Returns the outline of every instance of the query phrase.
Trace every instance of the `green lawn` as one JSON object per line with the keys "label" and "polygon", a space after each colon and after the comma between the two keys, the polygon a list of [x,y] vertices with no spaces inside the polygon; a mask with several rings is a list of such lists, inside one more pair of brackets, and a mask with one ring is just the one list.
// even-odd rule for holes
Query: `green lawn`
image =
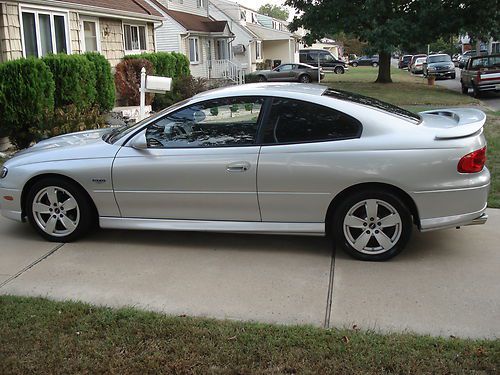
{"label": "green lawn", "polygon": [[427,85],[427,81],[421,77],[413,76],[406,71],[395,68],[392,69],[393,84],[378,84],[374,83],[377,76],[377,69],[372,67],[359,67],[355,68],[350,68],[349,71],[342,75],[328,73],[323,83],[333,88],[354,92],[373,97],[401,106],[408,105],[462,105],[479,104],[478,100],[466,95],[456,92],[448,90],[436,85],[432,86]]}
{"label": "green lawn", "polygon": [[500,341],[446,339],[408,334],[392,334],[384,335],[356,330],[327,330],[305,326],[283,326],[180,317],[173,317],[130,309],[115,310],[70,302],[54,302],[44,299],[0,296],[0,374],[49,373],[121,373],[224,374],[403,374],[498,373]]}

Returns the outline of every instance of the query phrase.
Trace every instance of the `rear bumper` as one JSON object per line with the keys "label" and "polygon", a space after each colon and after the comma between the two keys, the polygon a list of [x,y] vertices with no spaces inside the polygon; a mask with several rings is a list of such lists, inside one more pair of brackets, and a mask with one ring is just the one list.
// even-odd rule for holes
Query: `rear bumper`
{"label": "rear bumper", "polygon": [[498,81],[496,82],[480,83],[480,84],[476,86],[479,91],[500,91],[500,81]]}
{"label": "rear bumper", "polygon": [[485,224],[489,216],[485,212],[486,208],[486,204],[483,209],[479,211],[465,214],[442,217],[421,220],[421,226],[420,230],[423,232],[442,229],[464,226],[471,225],[478,225]]}

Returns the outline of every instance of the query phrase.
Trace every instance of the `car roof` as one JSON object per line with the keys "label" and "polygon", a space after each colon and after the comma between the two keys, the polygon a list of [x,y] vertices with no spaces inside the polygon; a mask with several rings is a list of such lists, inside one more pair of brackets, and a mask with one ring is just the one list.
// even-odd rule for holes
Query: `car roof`
{"label": "car roof", "polygon": [[322,96],[321,95],[329,88],[325,86],[316,84],[292,83],[283,82],[281,83],[252,83],[241,85],[237,85],[220,88],[203,92],[196,95],[192,98],[201,99],[210,99],[214,97],[220,97],[221,95],[234,96],[240,95],[245,96],[279,96],[285,93],[295,93]]}
{"label": "car roof", "polygon": [[443,53],[439,53],[441,54],[432,54],[426,57],[442,56],[448,56],[450,55]]}

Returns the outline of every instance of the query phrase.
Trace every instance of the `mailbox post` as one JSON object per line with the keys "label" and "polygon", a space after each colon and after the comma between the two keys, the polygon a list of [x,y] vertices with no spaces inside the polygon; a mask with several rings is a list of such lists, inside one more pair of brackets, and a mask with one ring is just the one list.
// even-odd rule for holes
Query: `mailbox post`
{"label": "mailbox post", "polygon": [[144,67],[141,69],[140,92],[140,105],[139,120],[145,119],[145,95],[147,92],[154,93],[165,94],[166,92],[171,90],[172,78],[167,77],[153,76],[146,76],[146,70]]}

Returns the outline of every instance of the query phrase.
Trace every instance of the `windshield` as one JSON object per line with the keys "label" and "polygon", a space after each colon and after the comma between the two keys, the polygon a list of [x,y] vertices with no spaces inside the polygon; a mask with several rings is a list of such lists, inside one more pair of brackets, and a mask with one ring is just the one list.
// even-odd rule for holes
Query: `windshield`
{"label": "windshield", "polygon": [[146,118],[140,122],[127,125],[114,129],[107,133],[103,136],[103,140],[109,143],[113,144],[119,139],[129,134],[131,134],[138,129],[147,122],[151,121],[164,115],[165,113],[180,107],[191,99],[187,99],[180,102],[176,103],[169,107],[157,113],[152,116]]}
{"label": "windshield", "polygon": [[432,63],[447,62],[451,62],[451,57],[448,55],[439,55],[437,56],[429,56],[428,59],[428,63]]}
{"label": "windshield", "polygon": [[340,90],[327,89],[323,94],[324,95],[336,98],[337,99],[349,101],[375,108],[380,109],[391,114],[397,115],[417,124],[420,123],[421,119],[420,116],[404,109],[393,105],[389,103],[384,102],[374,98],[368,97],[361,95]]}

